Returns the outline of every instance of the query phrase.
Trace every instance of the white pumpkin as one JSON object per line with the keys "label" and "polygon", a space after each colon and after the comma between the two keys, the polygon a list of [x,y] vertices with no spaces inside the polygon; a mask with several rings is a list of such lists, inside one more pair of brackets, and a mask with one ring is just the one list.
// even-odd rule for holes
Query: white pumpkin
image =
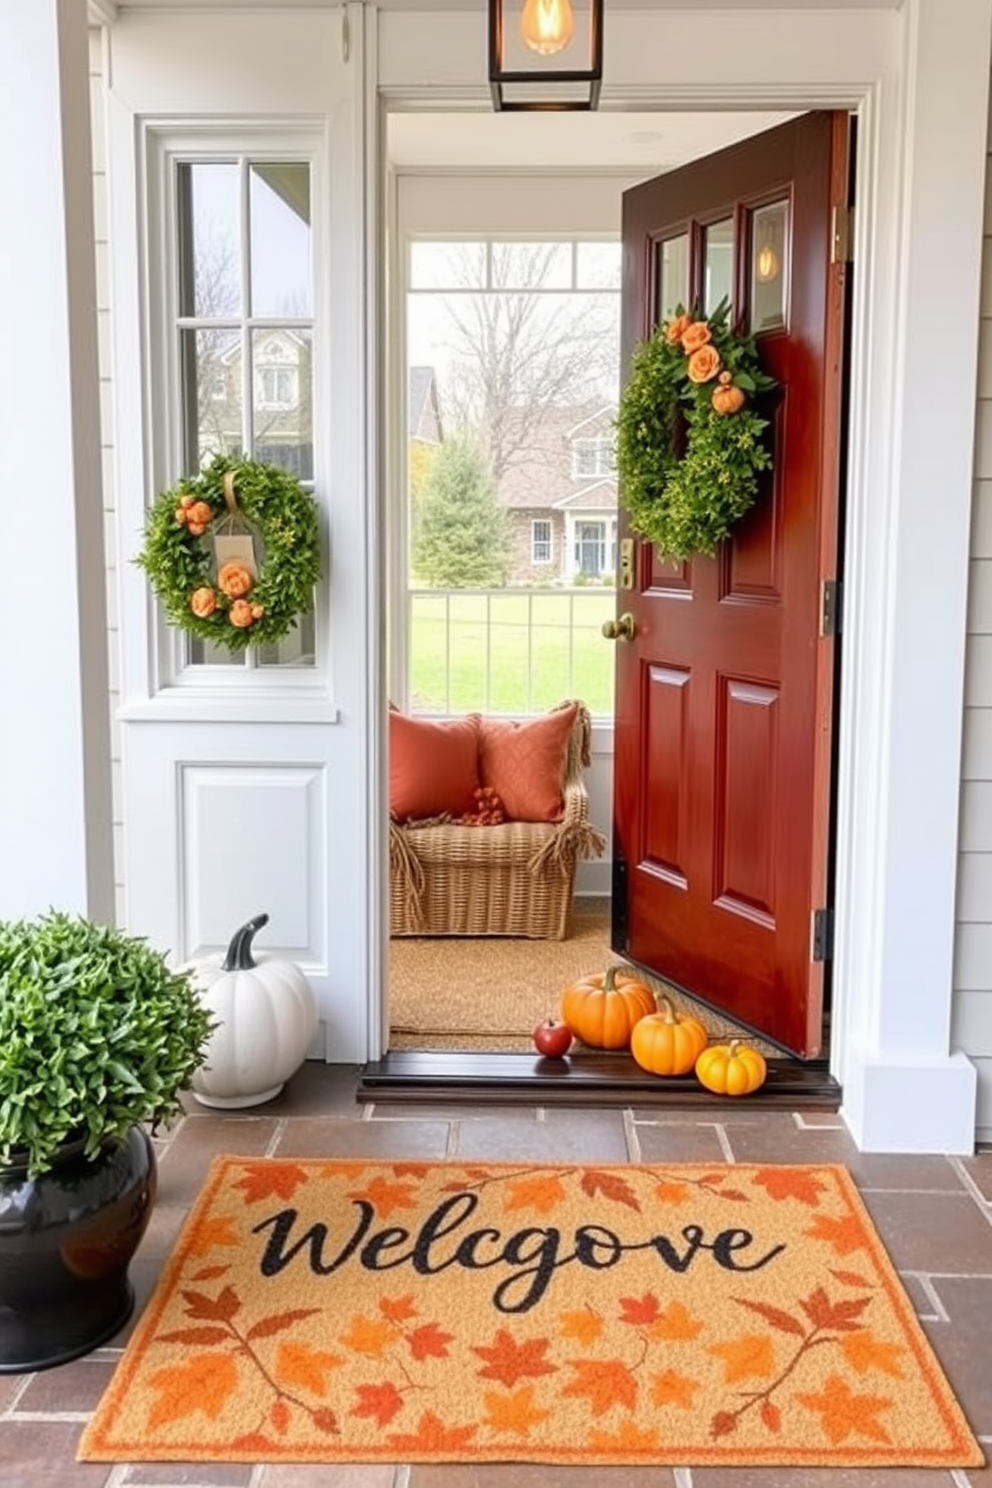
{"label": "white pumpkin", "polygon": [[317,1026],[316,995],[297,964],[265,953],[252,954],[253,935],[268,922],[268,914],[261,914],[235,931],[224,958],[194,963],[192,969],[201,1001],[213,1015],[216,1026],[206,1048],[204,1061],[192,1078],[192,1092],[202,1104],[226,1109],[257,1105],[275,1097],[304,1060]]}

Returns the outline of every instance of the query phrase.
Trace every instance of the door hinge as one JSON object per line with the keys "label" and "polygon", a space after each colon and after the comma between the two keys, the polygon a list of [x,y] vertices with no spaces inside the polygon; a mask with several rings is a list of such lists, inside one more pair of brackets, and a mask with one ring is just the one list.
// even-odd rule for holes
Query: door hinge
{"label": "door hinge", "polygon": [[841,633],[842,619],[842,604],[843,592],[841,580],[827,579],[822,582],[821,594],[820,634],[824,637],[832,637]]}
{"label": "door hinge", "polygon": [[813,911],[812,920],[812,935],[811,960],[815,962],[826,962],[832,960],[833,950],[834,911],[830,908],[821,908]]}
{"label": "door hinge", "polygon": [[853,261],[854,207],[846,204],[837,204],[832,208],[831,238],[831,263],[844,263]]}

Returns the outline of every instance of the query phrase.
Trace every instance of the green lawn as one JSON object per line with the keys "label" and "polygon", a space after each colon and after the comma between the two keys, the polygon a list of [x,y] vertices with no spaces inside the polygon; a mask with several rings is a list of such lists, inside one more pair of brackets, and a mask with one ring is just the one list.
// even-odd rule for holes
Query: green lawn
{"label": "green lawn", "polygon": [[570,696],[584,700],[594,716],[612,715],[615,647],[601,635],[602,622],[615,614],[616,595],[612,588],[571,591],[513,590],[488,594],[454,592],[413,596],[411,626],[411,704],[416,710],[458,713],[469,711],[515,714],[541,712]]}

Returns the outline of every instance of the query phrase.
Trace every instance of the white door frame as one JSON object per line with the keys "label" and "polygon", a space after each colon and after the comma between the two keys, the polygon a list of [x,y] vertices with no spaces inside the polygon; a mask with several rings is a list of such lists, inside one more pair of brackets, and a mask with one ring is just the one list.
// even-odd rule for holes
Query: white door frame
{"label": "white door frame", "polygon": [[[992,0],[958,0],[950,26],[944,0],[907,0],[899,12],[665,12],[617,15],[608,38],[618,67],[602,101],[646,108],[850,108],[858,114],[858,210],[856,215],[845,578],[837,820],[836,932],[831,1067],[844,1089],[844,1116],[862,1150],[970,1152],[974,1141],[976,1078],[972,1063],[950,1046],[966,619],[992,14]],[[443,48],[428,16],[393,12],[379,16],[377,87],[385,107],[477,105],[484,37],[479,17],[445,13]],[[371,958],[385,964],[384,923],[369,926]],[[382,1028],[384,1001],[378,982],[371,989],[370,1030]],[[385,878],[385,812],[370,849]],[[381,635],[369,629],[369,665],[382,673]],[[381,190],[381,167],[370,150],[369,195]],[[934,541],[937,492],[940,541]],[[375,579],[384,599],[384,572]]]}

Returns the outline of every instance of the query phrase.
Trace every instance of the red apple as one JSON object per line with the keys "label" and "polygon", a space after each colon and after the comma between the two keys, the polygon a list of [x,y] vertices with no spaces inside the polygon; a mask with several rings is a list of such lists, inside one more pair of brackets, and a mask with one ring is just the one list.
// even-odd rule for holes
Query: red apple
{"label": "red apple", "polygon": [[573,1042],[572,1032],[565,1023],[549,1018],[544,1021],[535,1028],[533,1034],[533,1041],[536,1048],[544,1057],[559,1058],[564,1056]]}

